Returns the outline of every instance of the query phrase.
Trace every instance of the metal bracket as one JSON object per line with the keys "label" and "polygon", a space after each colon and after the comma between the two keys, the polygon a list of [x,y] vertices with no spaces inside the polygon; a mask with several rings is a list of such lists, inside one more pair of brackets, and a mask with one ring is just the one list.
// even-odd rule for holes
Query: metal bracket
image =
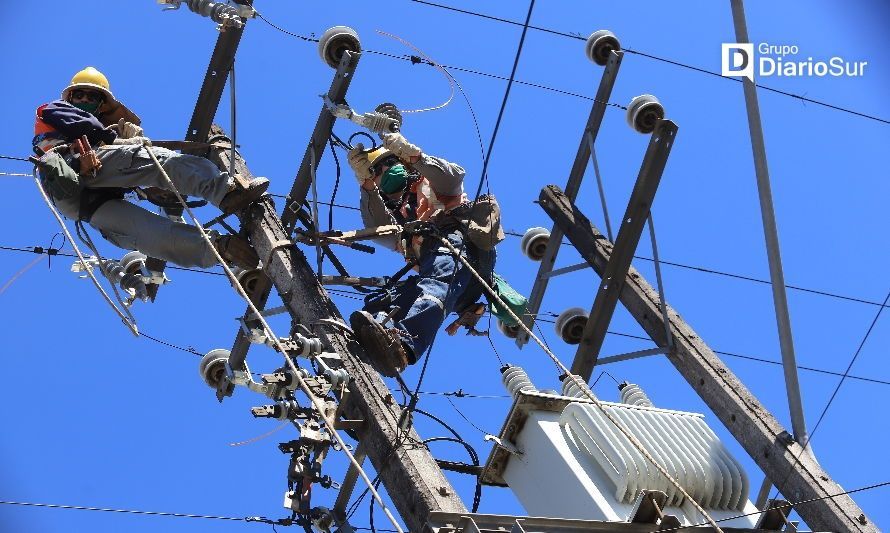
{"label": "metal bracket", "polygon": [[513,455],[522,456],[523,452],[520,450],[513,444],[496,436],[488,434],[483,439],[487,441],[492,441],[495,445],[503,449]]}
{"label": "metal bracket", "polygon": [[348,120],[373,132],[381,134],[388,133],[395,133],[399,132],[400,126],[399,122],[385,114],[378,112],[370,112],[363,114],[357,113],[346,104],[335,104],[328,95],[320,95],[323,99],[325,107],[329,110],[334,117]]}
{"label": "metal bracket", "polygon": [[781,531],[787,526],[789,527],[788,531],[797,531],[796,527],[787,519],[793,509],[788,501],[781,499],[771,499],[755,525],[755,529]]}

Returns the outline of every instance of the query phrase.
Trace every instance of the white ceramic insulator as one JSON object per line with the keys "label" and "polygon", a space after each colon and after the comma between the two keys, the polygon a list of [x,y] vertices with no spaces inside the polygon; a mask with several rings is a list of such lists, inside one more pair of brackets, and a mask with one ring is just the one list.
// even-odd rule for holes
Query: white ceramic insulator
{"label": "white ceramic insulator", "polygon": [[518,396],[520,392],[538,392],[536,388],[525,371],[520,366],[511,366],[503,371],[502,378],[504,384],[507,390],[514,398]]}
{"label": "white ceramic insulator", "polygon": [[638,384],[626,383],[620,392],[622,403],[632,405],[643,407],[653,407],[653,403]]}
{"label": "white ceramic insulator", "polygon": [[562,395],[569,397],[583,399],[590,399],[590,395],[596,397],[584,379],[584,378],[574,374],[575,380],[568,376],[562,381]]}

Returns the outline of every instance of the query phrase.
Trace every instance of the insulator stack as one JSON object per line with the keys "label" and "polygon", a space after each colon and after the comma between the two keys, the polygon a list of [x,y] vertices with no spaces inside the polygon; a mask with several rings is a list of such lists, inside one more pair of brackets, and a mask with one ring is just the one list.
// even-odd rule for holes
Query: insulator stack
{"label": "insulator stack", "polygon": [[641,388],[639,385],[627,382],[623,382],[619,387],[621,398],[621,403],[643,407],[653,407],[653,403]]}
{"label": "insulator stack", "polygon": [[142,279],[141,275],[134,273],[128,273],[125,268],[120,262],[112,260],[106,260],[102,262],[102,269],[108,279],[136,297],[144,301],[148,298],[146,286]]}
{"label": "insulator stack", "polygon": [[582,376],[574,375],[576,379],[566,376],[562,383],[562,395],[564,396],[582,399],[590,399],[591,396],[596,397]]}
{"label": "insulator stack", "polygon": [[502,369],[502,380],[507,390],[514,398],[518,396],[520,392],[537,392],[538,389],[534,386],[526,372],[520,366],[507,366]]}
{"label": "insulator stack", "polygon": [[188,0],[187,4],[190,10],[200,15],[211,18],[213,21],[225,26],[243,27],[243,23],[239,15],[239,10],[235,7],[222,3],[209,0]]}

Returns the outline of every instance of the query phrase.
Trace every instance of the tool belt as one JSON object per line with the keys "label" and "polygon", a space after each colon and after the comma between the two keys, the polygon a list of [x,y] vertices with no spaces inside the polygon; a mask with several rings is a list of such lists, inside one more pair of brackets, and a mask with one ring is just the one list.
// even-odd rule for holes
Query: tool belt
{"label": "tool belt", "polygon": [[[85,185],[85,176],[92,175],[101,168],[101,164],[85,139],[80,139],[77,144],[59,145],[34,161],[38,167],[41,183],[48,194],[55,202],[79,199],[78,220],[88,222],[99,207],[107,201],[113,199],[122,199],[129,189],[121,188],[90,188]],[[82,171],[86,168],[87,172]]]}
{"label": "tool belt", "polygon": [[494,195],[480,195],[475,201],[468,201],[446,212],[440,213],[433,218],[433,223],[447,233],[458,228],[470,242],[481,250],[490,251],[499,243],[505,239],[505,234],[501,225],[500,207]]}

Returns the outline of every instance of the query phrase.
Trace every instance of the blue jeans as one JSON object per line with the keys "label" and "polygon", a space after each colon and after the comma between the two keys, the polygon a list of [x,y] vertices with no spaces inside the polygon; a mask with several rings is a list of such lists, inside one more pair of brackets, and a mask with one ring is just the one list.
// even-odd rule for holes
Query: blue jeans
{"label": "blue jeans", "polygon": [[[477,281],[463,264],[452,255],[451,251],[434,237],[428,237],[420,258],[418,275],[398,283],[385,294],[367,302],[365,310],[375,315],[380,322],[392,306],[398,306],[399,310],[394,316],[394,327],[400,331],[404,345],[409,349],[409,363],[415,363],[428,348],[447,315],[455,310],[460,311],[466,306],[475,302],[481,292]],[[463,236],[458,230],[446,235],[450,243],[459,251],[463,245]],[[493,270],[494,254],[492,250],[481,263],[484,278]],[[468,243],[462,254],[474,263],[479,253],[472,244]],[[472,297],[472,301],[467,301],[467,297]]]}

